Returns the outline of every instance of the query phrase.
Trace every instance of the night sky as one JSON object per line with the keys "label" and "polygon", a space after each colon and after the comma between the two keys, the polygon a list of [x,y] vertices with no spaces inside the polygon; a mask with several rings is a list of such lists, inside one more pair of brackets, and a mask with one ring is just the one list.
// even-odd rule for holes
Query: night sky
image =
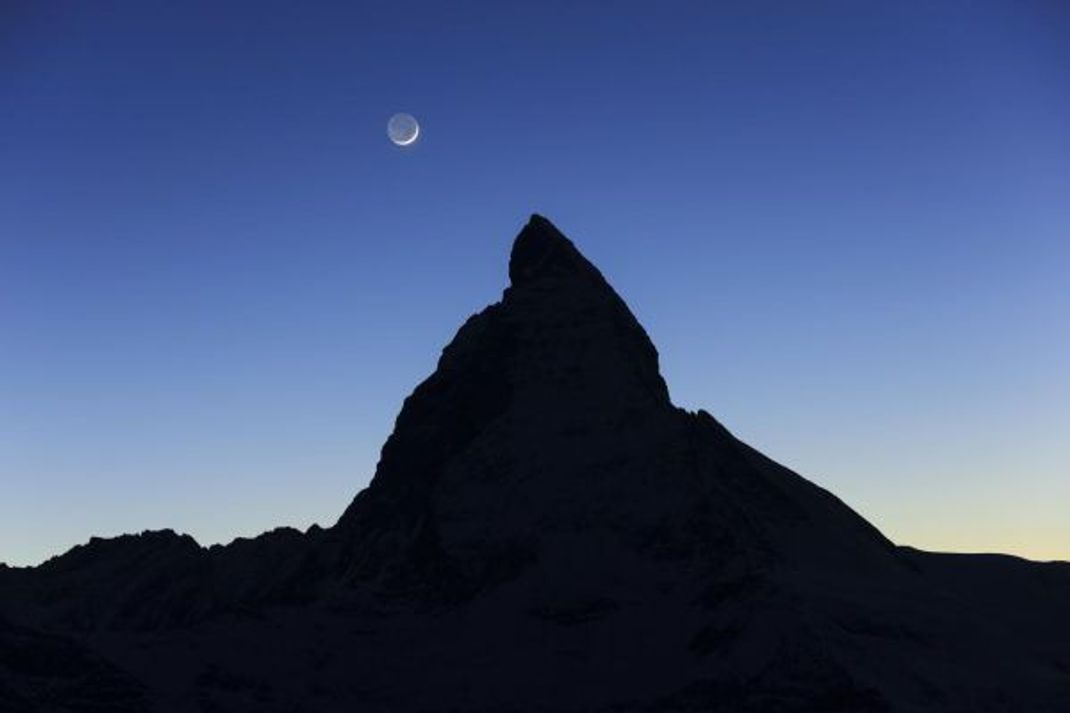
{"label": "night sky", "polygon": [[[440,350],[467,316],[501,297],[511,239],[533,211],[550,217],[608,277],[652,335],[676,404],[710,411],[738,436],[841,497],[897,542],[930,549],[1009,552],[1042,559],[1070,559],[1070,5],[1062,1],[886,2],[161,2],[5,3],[0,10],[0,561],[29,565],[96,536],[169,527],[209,544],[282,526],[331,525],[370,476],[403,398],[433,369]],[[423,131],[413,148],[395,148],[385,136],[388,117],[402,110],[418,117]]]}

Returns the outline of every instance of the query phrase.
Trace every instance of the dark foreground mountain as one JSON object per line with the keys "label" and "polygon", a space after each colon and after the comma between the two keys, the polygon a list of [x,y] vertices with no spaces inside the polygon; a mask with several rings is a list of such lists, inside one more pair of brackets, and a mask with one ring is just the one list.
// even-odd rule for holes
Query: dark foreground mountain
{"label": "dark foreground mountain", "polygon": [[504,298],[468,320],[443,352],[437,370],[406,399],[372,481],[331,529],[283,530],[209,549],[167,530],[90,542],[33,569],[0,570],[0,711],[771,711],[1070,711],[1070,565],[1033,563],[1009,557],[930,554],[895,546],[839,500],[737,440],[707,412],[689,413],[671,405],[652,342],[599,272],[548,221],[536,215],[515,240]]}

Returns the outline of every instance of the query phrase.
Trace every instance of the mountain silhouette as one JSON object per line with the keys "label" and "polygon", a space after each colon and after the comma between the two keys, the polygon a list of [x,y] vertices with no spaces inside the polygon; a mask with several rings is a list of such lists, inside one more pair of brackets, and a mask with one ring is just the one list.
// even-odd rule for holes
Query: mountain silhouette
{"label": "mountain silhouette", "polygon": [[742,443],[706,411],[690,412],[673,406],[649,336],[599,271],[546,219],[535,215],[516,237],[509,263],[509,285],[501,300],[468,319],[443,351],[435,371],[406,399],[369,486],[355,497],[332,528],[283,529],[209,549],[168,530],[91,541],[35,568],[0,568],[0,711],[775,711],[1070,711],[1070,564],[1031,562],[1007,556],[933,554],[895,545],[836,497]]}

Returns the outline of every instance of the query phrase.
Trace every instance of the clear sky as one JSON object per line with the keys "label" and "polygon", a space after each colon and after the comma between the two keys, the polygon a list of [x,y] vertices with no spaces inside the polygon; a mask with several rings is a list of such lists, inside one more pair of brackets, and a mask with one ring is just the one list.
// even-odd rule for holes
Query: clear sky
{"label": "clear sky", "polygon": [[[675,402],[708,409],[743,439],[845,499],[896,541],[930,549],[1009,552],[1070,560],[1070,4],[1063,1],[831,2],[216,2],[132,0],[106,3],[4,3],[0,13],[0,561],[28,565],[97,535],[170,527],[208,544],[285,525],[331,524],[370,476],[402,400],[433,368],[440,350],[468,314],[501,297],[510,242],[531,211],[546,214],[603,270],[655,339]],[[391,146],[384,127],[397,110],[414,113],[424,130],[413,151]]]}

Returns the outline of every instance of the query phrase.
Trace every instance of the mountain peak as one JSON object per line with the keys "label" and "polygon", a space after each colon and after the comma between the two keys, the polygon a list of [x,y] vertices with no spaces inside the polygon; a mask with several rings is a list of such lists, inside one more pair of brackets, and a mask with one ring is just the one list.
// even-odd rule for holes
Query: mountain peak
{"label": "mountain peak", "polygon": [[91,542],[36,568],[0,568],[0,710],[179,711],[195,700],[203,710],[353,710],[396,713],[507,710],[517,702],[539,711],[851,711],[875,713],[897,710],[1064,713],[1069,709],[1070,567],[989,556],[930,554],[895,546],[837,498],[742,443],[705,411],[693,413],[671,406],[654,346],[619,294],[548,220],[534,215],[515,241],[510,270],[513,283],[500,300],[467,320],[443,352],[435,371],[406,398],[370,485],[359,493],[336,526],[302,534],[289,528],[207,549],[169,530]]}
{"label": "mountain peak", "polygon": [[[606,462],[624,455],[604,453],[607,444],[641,441],[644,426],[673,412],[654,346],[627,306],[594,265],[546,218],[534,214],[515,239],[509,266],[511,283],[502,300],[468,319],[443,351],[436,370],[406,399],[368,489],[356,497],[340,521],[341,529],[355,534],[346,566],[359,578],[386,576],[409,587],[414,579],[437,580],[462,549],[465,578],[492,577],[502,558],[515,563],[529,562],[526,546],[503,554],[499,549],[526,540],[542,510],[552,511],[562,489],[579,488],[584,479],[573,455],[581,448]],[[504,509],[478,507],[489,515],[471,519],[472,502],[498,498],[510,491],[521,494],[528,504],[499,521]],[[602,496],[584,491],[566,506],[581,520]],[[472,524],[481,533],[495,531],[494,537],[472,537],[453,527],[457,523]],[[472,467],[488,477],[471,477]]]}
{"label": "mountain peak", "polygon": [[528,284],[548,275],[585,274],[597,275],[599,280],[602,279],[596,268],[581,254],[571,241],[546,218],[538,214],[532,214],[528,222],[515,239],[509,263],[509,274],[512,286],[519,286]]}

